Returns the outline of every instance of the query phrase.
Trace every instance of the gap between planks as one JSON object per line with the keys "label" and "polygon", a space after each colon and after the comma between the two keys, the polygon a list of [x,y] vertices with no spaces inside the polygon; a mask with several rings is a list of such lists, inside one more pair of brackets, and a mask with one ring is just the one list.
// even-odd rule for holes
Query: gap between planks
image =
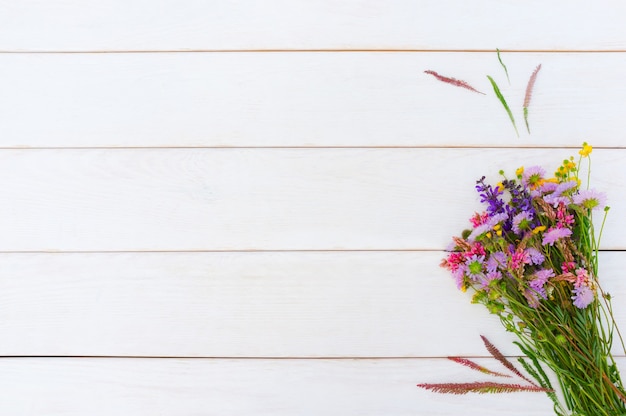
{"label": "gap between planks", "polygon": [[[275,146],[270,145],[264,146],[199,146],[190,145],[176,146],[55,146],[0,146],[0,151],[7,150],[117,150],[184,150],[188,149],[207,150],[279,150],[283,149],[287,150],[294,149],[316,150],[351,149],[357,150],[362,149],[379,149],[383,150],[392,149],[436,149],[440,150],[451,149],[461,149],[475,150],[479,149],[488,150],[500,150],[515,149],[530,150],[534,149],[549,150],[570,149],[577,150],[582,146],[544,146],[517,144],[510,145],[494,146],[470,145],[449,145],[443,146],[421,145],[336,145],[338,146],[328,145],[317,146],[313,145]],[[621,150],[626,149],[626,146],[593,146],[597,150]]]}
{"label": "gap between planks", "polygon": [[[178,53],[492,53],[497,51],[494,49],[468,49],[464,50],[454,49],[378,49],[374,48],[354,49],[326,49],[322,48],[320,49],[187,49],[155,50],[72,50],[68,51],[60,50],[54,50],[50,51],[42,50],[0,50],[0,54],[145,54]],[[575,49],[561,50],[539,49],[499,49],[503,53],[544,53],[548,54],[569,53],[626,53],[626,49],[595,50],[591,49]]]}
{"label": "gap between planks", "polygon": [[[128,355],[124,356],[114,355],[1,355],[0,359],[13,359],[18,358],[33,359],[79,359],[83,358],[88,359],[143,359],[147,360],[156,359],[160,360],[163,359],[178,360],[182,359],[189,360],[239,360],[243,361],[258,360],[263,360],[282,361],[289,360],[312,361],[335,361],[348,360],[352,361],[361,360],[387,360],[448,360],[448,357],[438,356],[390,356],[378,357],[374,356],[368,357],[361,356],[355,357],[338,357],[334,356],[324,357],[304,357],[300,356],[288,357],[244,356],[246,357],[236,356],[231,357],[227,356],[148,356]],[[494,358],[492,355],[465,355],[461,358],[475,359]],[[520,355],[506,355],[507,358],[514,359],[524,357]],[[615,355],[614,353],[613,358],[621,358],[625,355]]]}

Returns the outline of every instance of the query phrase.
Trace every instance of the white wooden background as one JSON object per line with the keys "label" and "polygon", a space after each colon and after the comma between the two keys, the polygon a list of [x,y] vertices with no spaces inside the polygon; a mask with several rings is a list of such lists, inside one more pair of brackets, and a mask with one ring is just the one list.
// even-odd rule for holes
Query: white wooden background
{"label": "white wooden background", "polygon": [[[458,291],[438,264],[451,235],[458,233],[477,204],[472,185],[480,175],[535,162],[551,166],[571,154],[585,139],[594,145],[594,184],[609,193],[612,209],[600,267],[605,288],[614,294],[618,319],[626,326],[626,282],[623,278],[626,244],[626,187],[624,115],[626,100],[626,4],[618,0],[597,2],[563,0],[521,2],[441,0],[388,0],[148,1],[2,0],[0,8],[0,415],[385,415],[549,415],[551,402],[539,394],[451,397],[419,390],[416,382],[473,381],[475,374],[442,358],[448,355],[486,357],[479,335],[485,334],[509,356],[517,353],[496,320]],[[538,63],[542,64],[530,110],[532,137],[523,130],[520,110],[527,78]],[[517,138],[484,75],[496,77],[516,112],[521,135]],[[463,79],[489,94],[482,96],[440,83],[422,72],[428,69]],[[499,46],[512,78],[509,87],[493,50]],[[477,359],[498,368],[490,358]]]}

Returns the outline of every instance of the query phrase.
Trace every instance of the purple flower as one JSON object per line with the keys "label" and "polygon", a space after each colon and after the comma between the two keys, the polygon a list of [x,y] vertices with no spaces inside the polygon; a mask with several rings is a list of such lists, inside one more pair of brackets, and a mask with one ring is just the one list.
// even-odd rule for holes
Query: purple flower
{"label": "purple flower", "polygon": [[595,296],[593,291],[589,287],[585,285],[581,285],[580,287],[572,289],[574,296],[570,297],[573,301],[574,306],[580,309],[584,309],[593,301]]}
{"label": "purple flower", "polygon": [[552,193],[544,196],[544,199],[547,203],[555,206],[562,202],[565,204],[569,204],[571,200],[567,197],[561,195],[568,190],[575,188],[578,185],[576,181],[569,181],[558,184]]}
{"label": "purple flower", "polygon": [[466,273],[470,279],[477,281],[483,274],[483,265],[485,256],[475,254],[467,260],[466,264],[467,268]]}
{"label": "purple flower", "polygon": [[555,242],[562,238],[571,236],[572,232],[569,228],[552,228],[544,233],[543,236],[542,245],[548,245],[553,246]]}
{"label": "purple flower", "polygon": [[573,200],[575,204],[591,209],[595,210],[604,208],[606,204],[606,194],[593,190],[581,190],[578,194],[574,195]]}
{"label": "purple flower", "polygon": [[500,268],[501,269],[506,269],[507,263],[507,257],[505,253],[500,251],[491,253],[486,263],[486,268],[488,272],[493,272]]}
{"label": "purple flower", "polygon": [[531,288],[538,290],[538,288],[542,288],[547,281],[551,278],[555,276],[553,269],[541,269],[534,273],[535,278],[529,284]]}
{"label": "purple flower", "polygon": [[539,166],[533,166],[524,170],[522,177],[522,181],[523,185],[531,189],[535,189],[540,185],[543,178],[545,174],[545,170]]}
{"label": "purple flower", "polygon": [[531,191],[531,195],[533,198],[538,197],[540,197],[551,192],[555,191],[558,185],[556,183],[552,182],[544,182],[541,186],[536,189]]}
{"label": "purple flower", "polygon": [[[544,286],[549,279],[555,275],[553,270],[549,269],[542,269],[534,273],[535,278],[529,282],[530,289],[525,290],[525,295],[529,303],[532,307],[536,307],[538,302],[539,298],[543,299],[547,298],[546,290]],[[534,296],[529,297],[529,294],[534,292]]]}
{"label": "purple flower", "polygon": [[535,265],[539,265],[543,263],[545,259],[544,255],[538,250],[533,247],[531,247],[526,249],[526,253],[527,253],[530,259],[530,263]]}
{"label": "purple flower", "polygon": [[480,203],[487,203],[488,206],[486,211],[490,215],[504,212],[504,207],[505,203],[500,197],[503,193],[501,189],[497,186],[493,187],[489,185],[484,182],[486,178],[483,176],[480,180],[476,181],[477,185],[475,187],[480,196]]}
{"label": "purple flower", "polygon": [[463,288],[464,284],[464,280],[465,274],[467,270],[467,266],[465,264],[461,264],[457,269],[452,271],[452,275],[455,280],[457,288],[457,289],[461,290]]}
{"label": "purple flower", "polygon": [[489,284],[493,281],[495,280],[499,280],[503,277],[502,276],[501,272],[497,271],[492,271],[485,274],[487,275],[482,275],[480,279],[479,278],[479,283],[483,289],[488,288]]}
{"label": "purple flower", "polygon": [[533,214],[527,211],[522,211],[513,217],[512,227],[514,232],[519,235],[521,232],[530,228],[531,221],[533,218]]}

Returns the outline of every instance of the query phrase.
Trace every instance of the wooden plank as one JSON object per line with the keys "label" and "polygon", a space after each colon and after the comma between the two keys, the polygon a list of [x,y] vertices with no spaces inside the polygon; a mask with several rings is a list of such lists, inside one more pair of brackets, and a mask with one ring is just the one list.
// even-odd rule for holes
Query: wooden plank
{"label": "wooden plank", "polygon": [[[0,150],[0,185],[2,200],[0,206],[0,251],[123,251],[264,250],[392,250],[445,249],[452,236],[469,226],[468,218],[480,207],[474,187],[475,179],[486,174],[496,183],[500,168],[512,174],[518,166],[533,164],[556,167],[564,158],[576,151],[568,149],[190,149],[47,149],[43,150]],[[626,150],[595,150],[593,185],[609,194],[613,213],[603,240],[606,249],[625,249],[626,224],[618,219],[626,210],[626,173],[622,167]]]}
{"label": "wooden plank", "polygon": [[[100,359],[35,358],[7,359],[0,359],[0,386],[6,398],[0,402],[0,412],[14,416],[46,414],[51,416],[88,415],[210,415],[236,416],[261,415],[273,416],[320,415],[360,416],[366,415],[413,416],[449,415],[486,416],[544,416],[551,412],[551,401],[542,393],[525,393],[457,396],[436,394],[419,389],[415,385],[420,382],[472,381],[486,379],[481,375],[443,359],[383,360],[225,360],[173,359]],[[498,362],[489,360],[489,365],[500,369]],[[619,362],[623,373],[626,365],[623,358]]]}
{"label": "wooden plank", "polygon": [[329,1],[297,0],[293,1],[275,0],[256,2],[210,1],[186,1],[183,5],[173,0],[150,2],[112,0],[97,4],[66,0],[9,2],[5,0],[0,5],[0,49],[6,51],[116,51],[141,50],[318,49],[493,49],[497,47],[523,49],[583,49],[606,50],[626,48],[626,34],[623,23],[626,7],[618,0],[590,4],[581,0],[554,0],[548,3],[535,0],[519,3],[496,3],[486,0],[465,3],[454,0],[390,0],[381,5],[363,0],[340,3]]}
{"label": "wooden plank", "polygon": [[[209,53],[193,54],[0,55],[0,147],[38,147],[305,146],[491,146],[503,147],[576,146],[585,139],[597,146],[624,147],[621,109],[626,105],[626,88],[622,80],[626,65],[623,53],[593,54],[502,54],[511,75],[510,87],[494,53]],[[531,136],[525,132],[521,110],[527,81],[537,65],[542,64],[530,109]],[[516,117],[521,136],[518,140],[507,116],[491,89],[485,74],[491,74],[498,81]],[[427,69],[467,81],[488,95],[481,95],[447,85],[424,73]]]}
{"label": "wooden plank", "polygon": [[[485,335],[506,354],[520,354],[497,319],[481,306],[470,304],[471,294],[458,292],[450,275],[438,266],[443,252],[332,252],[278,253],[170,253],[4,254],[0,255],[0,339],[0,355],[57,356],[256,357],[385,357],[488,356],[479,335]],[[601,260],[601,275],[604,289],[613,295],[616,318],[626,329],[626,286],[622,271],[626,252],[605,252]]]}

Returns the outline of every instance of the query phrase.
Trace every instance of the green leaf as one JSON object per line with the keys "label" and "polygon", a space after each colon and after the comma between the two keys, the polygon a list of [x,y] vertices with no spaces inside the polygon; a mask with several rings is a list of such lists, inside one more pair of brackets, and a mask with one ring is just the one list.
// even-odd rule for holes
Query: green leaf
{"label": "green leaf", "polygon": [[519,137],[519,133],[515,122],[514,117],[505,99],[498,86],[494,80],[491,76],[487,75],[487,77],[492,85],[495,94],[502,104],[508,115],[512,123],[516,133],[517,137]]}
{"label": "green leaf", "polygon": [[505,72],[509,85],[510,85],[510,81],[508,71],[506,66],[503,62],[501,58],[500,51],[498,48],[496,48],[498,60]]}

